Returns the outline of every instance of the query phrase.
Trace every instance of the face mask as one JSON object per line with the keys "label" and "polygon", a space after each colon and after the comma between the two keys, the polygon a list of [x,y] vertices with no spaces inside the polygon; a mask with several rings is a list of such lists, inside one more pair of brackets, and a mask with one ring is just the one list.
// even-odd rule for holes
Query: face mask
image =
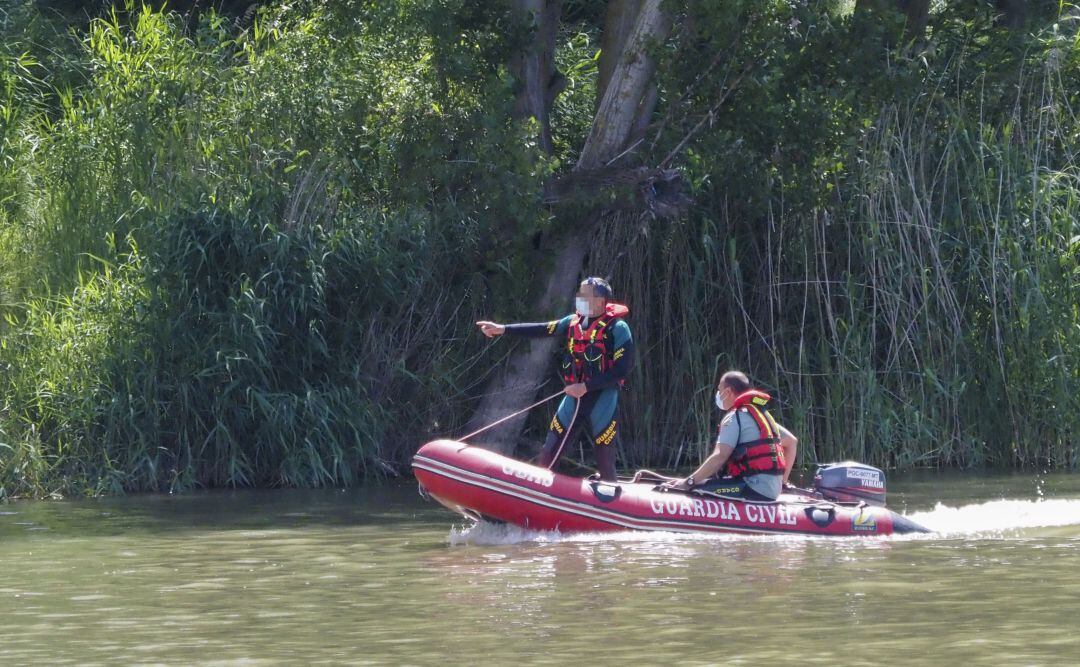
{"label": "face mask", "polygon": [[579,297],[575,298],[575,307],[577,314],[583,317],[589,317],[591,309],[588,299]]}
{"label": "face mask", "polygon": [[723,404],[723,400],[721,395],[721,391],[718,390],[715,395],[715,401],[716,405],[720,410],[724,410]]}

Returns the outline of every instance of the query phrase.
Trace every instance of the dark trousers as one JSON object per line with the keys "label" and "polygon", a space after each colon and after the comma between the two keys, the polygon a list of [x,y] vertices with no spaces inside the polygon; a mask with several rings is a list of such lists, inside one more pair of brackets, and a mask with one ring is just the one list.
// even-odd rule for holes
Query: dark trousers
{"label": "dark trousers", "polygon": [[[564,451],[587,426],[601,480],[616,482],[615,453],[615,442],[618,432],[615,416],[618,400],[618,389],[614,388],[586,393],[580,400],[565,396],[552,420],[539,460],[540,465],[550,467],[562,453],[560,445]],[[574,418],[575,406],[578,412]]]}

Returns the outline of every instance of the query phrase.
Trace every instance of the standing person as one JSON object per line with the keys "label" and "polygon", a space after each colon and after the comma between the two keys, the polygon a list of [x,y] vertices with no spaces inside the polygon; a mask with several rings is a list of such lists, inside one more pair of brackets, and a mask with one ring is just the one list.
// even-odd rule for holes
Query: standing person
{"label": "standing person", "polygon": [[676,490],[700,488],[719,494],[766,501],[776,500],[789,477],[797,452],[797,438],[786,428],[778,424],[765,407],[772,398],[763,391],[752,388],[746,375],[738,371],[729,371],[722,376],[718,384],[715,398],[717,407],[728,412],[721,421],[714,451],[688,478],[665,483],[664,487]]}
{"label": "standing person", "polygon": [[612,302],[613,292],[606,280],[592,276],[581,283],[575,299],[575,312],[558,320],[542,323],[501,324],[487,321],[476,322],[483,334],[489,338],[505,334],[523,337],[565,336],[561,375],[565,385],[565,394],[552,420],[539,460],[540,464],[549,467],[556,461],[564,445],[583,422],[587,421],[600,478],[606,481],[616,481],[615,454],[614,443],[618,433],[616,414],[619,392],[634,363],[634,347],[630,329],[625,320],[630,311],[626,306]]}

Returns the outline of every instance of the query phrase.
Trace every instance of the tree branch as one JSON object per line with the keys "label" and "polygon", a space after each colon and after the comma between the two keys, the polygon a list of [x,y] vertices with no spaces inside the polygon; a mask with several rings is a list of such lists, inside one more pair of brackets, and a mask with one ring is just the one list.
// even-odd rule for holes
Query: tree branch
{"label": "tree branch", "polygon": [[668,154],[660,163],[660,168],[666,168],[670,163],[681,151],[690,140],[704,127],[706,123],[711,123],[714,119],[716,113],[727,100],[731,94],[738,86],[747,73],[753,69],[754,65],[753,63],[746,66],[737,76],[730,86],[725,87],[724,91],[720,98],[699,121]]}

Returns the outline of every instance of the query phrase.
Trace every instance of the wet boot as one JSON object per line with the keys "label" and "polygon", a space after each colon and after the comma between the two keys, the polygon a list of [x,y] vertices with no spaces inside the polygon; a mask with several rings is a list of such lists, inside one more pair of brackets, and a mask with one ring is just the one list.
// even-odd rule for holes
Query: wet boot
{"label": "wet boot", "polygon": [[594,446],[594,453],[599,474],[601,480],[609,482],[617,482],[616,468],[615,464],[616,454],[614,446],[610,445]]}

